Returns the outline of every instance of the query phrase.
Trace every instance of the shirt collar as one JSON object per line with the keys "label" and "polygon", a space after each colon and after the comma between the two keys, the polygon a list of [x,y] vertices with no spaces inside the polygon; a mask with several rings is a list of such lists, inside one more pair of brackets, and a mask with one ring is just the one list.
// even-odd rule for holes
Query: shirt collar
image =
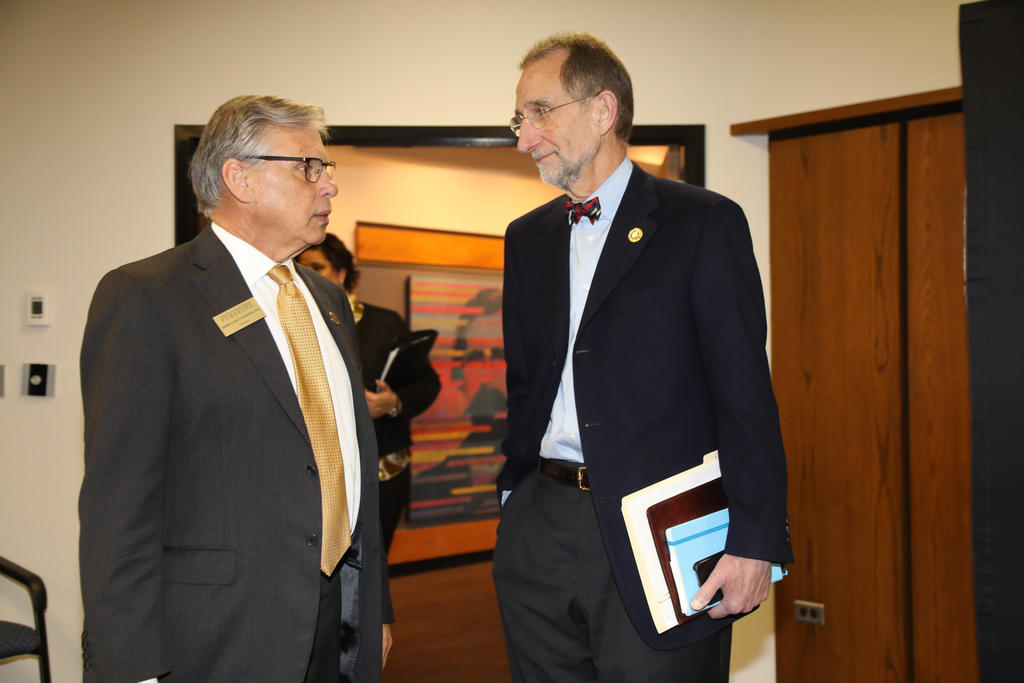
{"label": "shirt collar", "polygon": [[[211,223],[210,227],[228,250],[239,269],[247,285],[251,287],[269,272],[271,268],[278,264],[249,243],[215,223]],[[279,265],[285,265],[292,273],[293,278],[297,277],[292,258]]]}
{"label": "shirt collar", "polygon": [[595,197],[600,197],[601,213],[602,219],[606,218],[610,221],[615,215],[624,195],[625,190],[632,173],[632,162],[626,157],[612,173],[585,201],[589,200]]}

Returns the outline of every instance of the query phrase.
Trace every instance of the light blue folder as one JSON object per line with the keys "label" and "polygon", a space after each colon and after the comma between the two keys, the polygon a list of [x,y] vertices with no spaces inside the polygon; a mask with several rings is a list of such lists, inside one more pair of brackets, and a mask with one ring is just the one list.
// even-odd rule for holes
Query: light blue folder
{"label": "light blue folder", "polygon": [[[728,531],[729,519],[728,509],[723,509],[669,528],[665,532],[671,555],[672,568],[680,598],[680,605],[687,616],[697,613],[689,607],[690,602],[699,589],[694,563],[724,550]],[[782,579],[788,571],[779,564],[772,564],[771,580],[773,583]],[[719,602],[713,602],[704,609],[709,609]]]}

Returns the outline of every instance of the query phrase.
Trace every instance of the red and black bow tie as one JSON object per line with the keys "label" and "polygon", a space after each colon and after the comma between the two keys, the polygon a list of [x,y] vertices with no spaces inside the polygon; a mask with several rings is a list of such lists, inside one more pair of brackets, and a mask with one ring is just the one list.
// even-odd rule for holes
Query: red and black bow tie
{"label": "red and black bow tie", "polygon": [[565,204],[565,209],[567,216],[568,223],[570,228],[577,223],[585,216],[590,219],[593,225],[602,213],[598,196],[594,198],[584,203],[567,200]]}

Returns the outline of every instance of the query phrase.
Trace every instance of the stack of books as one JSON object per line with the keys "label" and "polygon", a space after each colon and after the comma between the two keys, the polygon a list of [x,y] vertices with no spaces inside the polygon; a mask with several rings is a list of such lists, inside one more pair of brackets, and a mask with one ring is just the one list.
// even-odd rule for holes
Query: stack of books
{"label": "stack of books", "polygon": [[[728,531],[728,504],[722,484],[717,450],[705,455],[702,464],[628,495],[622,499],[622,512],[650,611],[658,633],[687,622],[721,601],[720,591],[700,613],[691,609],[690,602],[723,553]],[[787,573],[784,568],[776,564],[772,566],[772,582],[780,580]]]}

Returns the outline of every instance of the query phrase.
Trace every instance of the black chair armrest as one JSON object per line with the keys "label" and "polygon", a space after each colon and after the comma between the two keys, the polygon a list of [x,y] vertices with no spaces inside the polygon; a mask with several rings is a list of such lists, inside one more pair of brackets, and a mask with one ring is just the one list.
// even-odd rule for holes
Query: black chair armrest
{"label": "black chair armrest", "polygon": [[5,558],[0,555],[0,573],[25,586],[30,592],[33,609],[37,612],[45,611],[47,603],[46,591],[44,583],[38,575]]}

